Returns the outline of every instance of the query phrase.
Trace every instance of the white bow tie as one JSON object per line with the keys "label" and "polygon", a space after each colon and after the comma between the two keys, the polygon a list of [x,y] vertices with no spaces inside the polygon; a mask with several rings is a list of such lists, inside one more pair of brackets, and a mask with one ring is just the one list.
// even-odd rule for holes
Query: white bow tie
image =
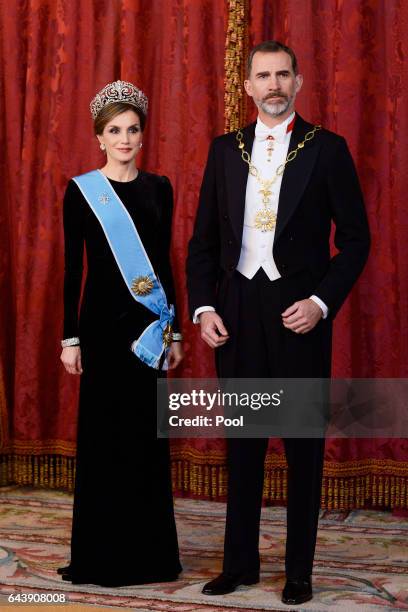
{"label": "white bow tie", "polygon": [[283,143],[285,139],[287,131],[287,126],[285,125],[284,129],[268,128],[257,122],[255,130],[255,136],[258,141],[264,141],[271,137],[273,138],[273,140],[279,143]]}

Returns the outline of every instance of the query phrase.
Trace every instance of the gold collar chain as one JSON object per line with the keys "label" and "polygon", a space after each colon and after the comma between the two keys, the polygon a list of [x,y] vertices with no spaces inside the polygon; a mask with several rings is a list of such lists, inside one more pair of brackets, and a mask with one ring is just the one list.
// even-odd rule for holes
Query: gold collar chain
{"label": "gold collar chain", "polygon": [[259,209],[256,213],[254,219],[254,225],[256,229],[260,229],[262,232],[273,231],[276,225],[277,215],[271,208],[270,199],[272,192],[270,188],[283,173],[287,164],[295,159],[299,151],[304,147],[305,143],[314,138],[316,131],[321,129],[321,125],[316,125],[313,129],[306,134],[302,142],[298,143],[297,148],[289,152],[284,162],[276,169],[275,174],[272,179],[263,179],[260,174],[259,170],[255,167],[251,160],[250,154],[244,149],[243,134],[240,128],[238,130],[236,136],[243,161],[249,165],[249,172],[258,182],[263,187],[259,191],[262,195],[263,208]]}

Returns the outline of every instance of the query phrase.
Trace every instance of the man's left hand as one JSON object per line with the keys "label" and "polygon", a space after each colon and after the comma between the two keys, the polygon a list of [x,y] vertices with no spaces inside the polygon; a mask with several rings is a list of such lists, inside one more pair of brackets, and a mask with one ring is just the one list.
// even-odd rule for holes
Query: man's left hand
{"label": "man's left hand", "polygon": [[316,325],[323,315],[322,309],[311,299],[305,299],[296,302],[285,310],[282,314],[283,323],[284,327],[293,331],[296,333],[306,333],[312,330]]}

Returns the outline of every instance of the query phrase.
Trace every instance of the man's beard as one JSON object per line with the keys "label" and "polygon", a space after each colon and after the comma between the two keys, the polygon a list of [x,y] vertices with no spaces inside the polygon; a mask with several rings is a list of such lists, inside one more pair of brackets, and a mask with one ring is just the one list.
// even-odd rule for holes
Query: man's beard
{"label": "man's beard", "polygon": [[284,98],[284,102],[278,101],[274,101],[277,96],[271,97],[264,99],[260,102],[259,107],[264,112],[274,118],[278,117],[284,114],[288,109],[292,100],[292,98],[282,94],[280,97]]}

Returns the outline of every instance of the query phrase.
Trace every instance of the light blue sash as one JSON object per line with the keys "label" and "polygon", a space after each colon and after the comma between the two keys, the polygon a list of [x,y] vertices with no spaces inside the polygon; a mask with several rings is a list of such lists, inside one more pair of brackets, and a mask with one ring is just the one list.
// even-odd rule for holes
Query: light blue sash
{"label": "light blue sash", "polygon": [[[128,212],[105,175],[99,169],[73,178],[101,225],[120,271],[132,297],[150,310],[159,317],[157,321],[152,322],[132,344],[131,349],[143,362],[155,369],[159,368],[160,360],[163,355],[167,356],[168,348],[171,338],[170,329],[174,319],[174,305],[168,306],[166,296],[162,286],[155,274],[150,261],[134,224]],[[167,369],[167,359],[164,360],[163,369]]]}

